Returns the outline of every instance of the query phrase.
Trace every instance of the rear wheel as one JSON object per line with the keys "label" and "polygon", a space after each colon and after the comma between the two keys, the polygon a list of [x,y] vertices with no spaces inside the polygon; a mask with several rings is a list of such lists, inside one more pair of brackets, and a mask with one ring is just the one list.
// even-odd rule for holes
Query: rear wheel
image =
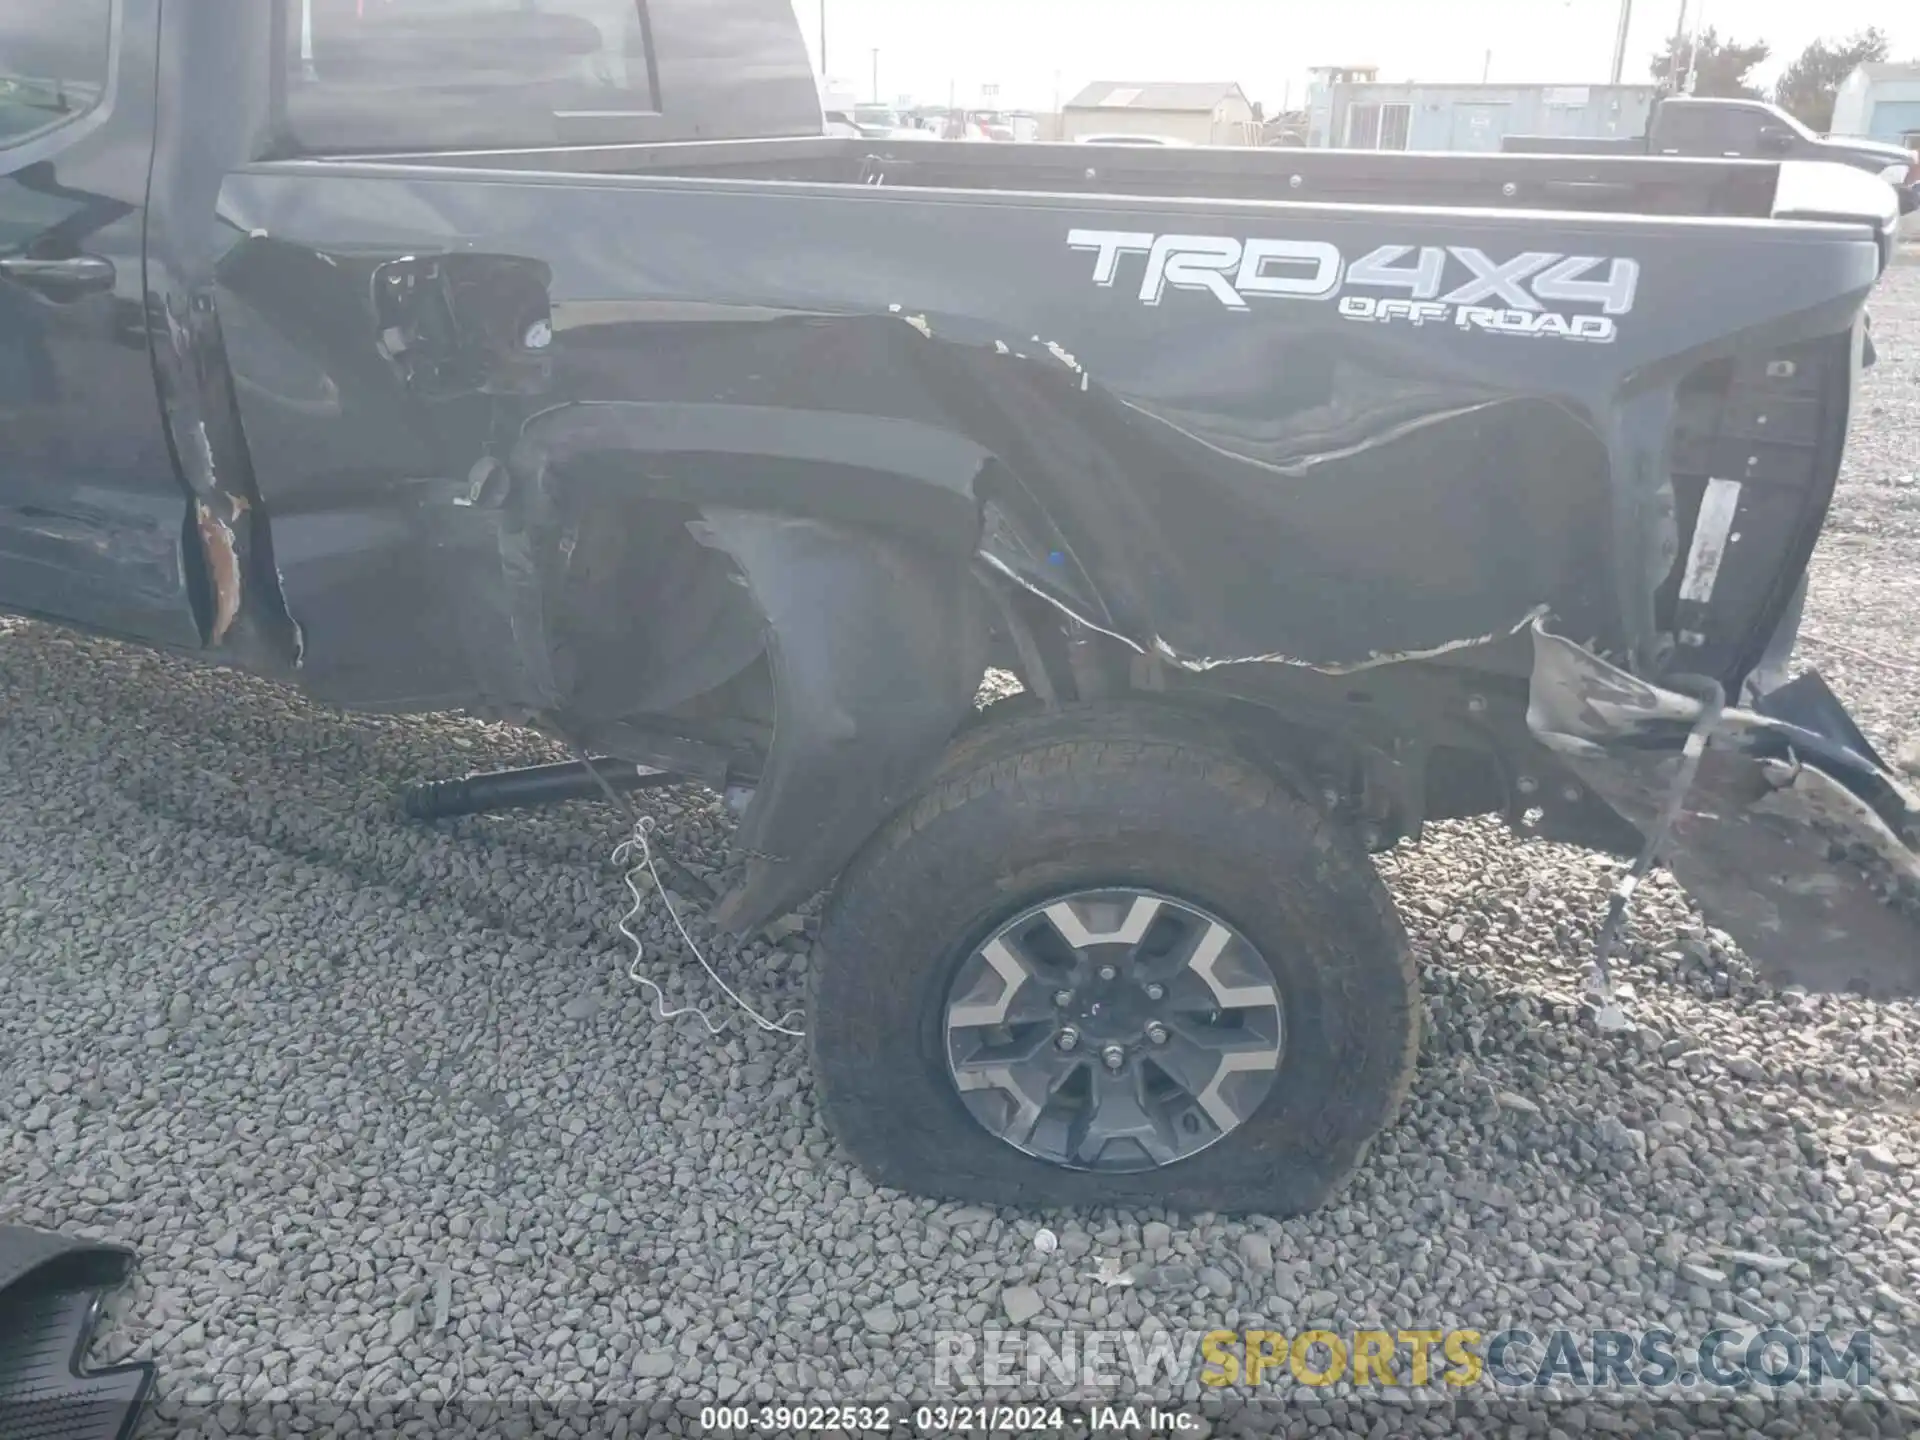
{"label": "rear wheel", "polygon": [[813,974],[809,1031],[827,1119],[847,1150],[877,1181],[910,1191],[994,1203],[1157,1203],[1184,1209],[1302,1211],[1322,1204],[1350,1174],[1402,1101],[1418,1047],[1418,992],[1406,940],[1385,890],[1359,842],[1304,804],[1207,721],[1152,705],[1114,703],[1011,718],[960,748],[926,794],[875,837],[842,877],[828,908]]}

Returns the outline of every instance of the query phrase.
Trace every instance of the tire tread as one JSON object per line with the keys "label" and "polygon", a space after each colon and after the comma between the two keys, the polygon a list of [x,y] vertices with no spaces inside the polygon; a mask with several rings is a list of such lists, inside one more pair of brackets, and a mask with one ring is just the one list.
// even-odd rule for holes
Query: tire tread
{"label": "tire tread", "polygon": [[[1415,961],[1390,898],[1358,841],[1304,800],[1212,717],[1154,703],[1108,702],[984,721],[927,785],[851,862],[828,903],[819,952],[809,974],[810,1044],[828,1123],[848,1152],[881,1184],[964,1199],[1171,1204],[1175,1208],[1298,1211],[1321,1203],[1362,1161],[1373,1135],[1397,1115],[1411,1086],[1419,1049],[1421,1008]],[[971,807],[1002,802],[1009,812],[1044,804],[1043,794],[1105,795],[1122,789],[1133,814],[1190,816],[1199,804],[1224,807],[1253,831],[1294,838],[1307,875],[1273,874],[1274,889],[1290,891],[1301,906],[1360,904],[1348,930],[1374,936],[1392,954],[1392,979],[1365,992],[1356,964],[1322,966],[1323,981],[1337,988],[1342,1049],[1331,1057],[1337,1070],[1369,1078],[1369,1095],[1341,1094],[1296,1137],[1321,1171],[1301,1185],[1256,1194],[1207,1182],[1202,1164],[1211,1150],[1168,1171],[1099,1177],[1047,1166],[995,1142],[1009,1162],[986,1184],[976,1174],[936,1173],[897,1152],[898,1127],[886,1112],[890,1087],[859,1054],[835,1053],[863,1043],[859,1019],[833,1011],[845,996],[882,1010],[872,991],[891,977],[870,972],[867,985],[835,986],[843,965],[875,970],[865,935],[915,936],[926,901],[924,886],[900,879],[909,850],[953,845],[941,832]],[[1351,951],[1349,939],[1333,934],[1329,948]],[[1355,1041],[1355,1024],[1364,1024],[1368,1041]]]}

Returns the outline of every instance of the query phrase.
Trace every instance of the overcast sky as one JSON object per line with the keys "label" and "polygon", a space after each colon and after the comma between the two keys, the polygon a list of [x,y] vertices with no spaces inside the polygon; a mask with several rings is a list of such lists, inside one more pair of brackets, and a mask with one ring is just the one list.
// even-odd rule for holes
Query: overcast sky
{"label": "overcast sky", "polygon": [[[871,99],[873,51],[878,49],[880,95],[889,102],[909,93],[922,103],[945,103],[952,85],[962,103],[978,103],[982,84],[998,84],[1002,105],[1045,108],[1094,80],[1238,80],[1251,96],[1277,108],[1289,90],[1298,105],[1310,65],[1375,64],[1385,80],[1478,81],[1491,49],[1491,78],[1506,82],[1595,83],[1609,79],[1619,0],[793,0],[818,68],[821,6],[826,5],[828,54],[832,75],[863,99]],[[1896,59],[1920,59],[1920,5],[1911,0],[1691,0],[1723,34],[1768,40],[1775,49],[1774,71],[1811,40],[1877,24],[1892,36]],[[1680,0],[1635,0],[1625,79],[1644,82],[1649,59],[1675,27]]]}

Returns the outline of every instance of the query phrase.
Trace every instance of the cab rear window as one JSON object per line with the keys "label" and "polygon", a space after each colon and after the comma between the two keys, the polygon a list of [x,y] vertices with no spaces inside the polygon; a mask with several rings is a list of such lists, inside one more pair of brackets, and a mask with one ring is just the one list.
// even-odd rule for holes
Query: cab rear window
{"label": "cab rear window", "polygon": [[657,77],[645,0],[284,0],[285,131],[292,148],[305,153],[363,153],[480,148],[518,148],[640,139],[657,112]]}

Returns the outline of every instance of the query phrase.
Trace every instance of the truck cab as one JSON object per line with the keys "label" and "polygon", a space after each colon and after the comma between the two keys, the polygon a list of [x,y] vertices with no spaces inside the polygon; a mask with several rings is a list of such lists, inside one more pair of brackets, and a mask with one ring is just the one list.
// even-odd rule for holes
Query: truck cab
{"label": "truck cab", "polygon": [[1647,154],[1679,158],[1713,158],[1838,163],[1871,173],[1895,187],[1903,214],[1920,207],[1920,159],[1901,146],[1862,137],[1820,136],[1778,106],[1756,99],[1711,96],[1667,95],[1656,102],[1646,135],[1624,139],[1572,139],[1538,135],[1505,137],[1502,148],[1511,153]]}
{"label": "truck cab", "polygon": [[1714,97],[1673,96],[1657,104],[1648,131],[1651,152],[1664,155],[1828,161],[1866,170],[1899,187],[1909,184],[1916,157],[1900,146],[1863,137],[1821,137],[1783,109],[1763,101]]}

